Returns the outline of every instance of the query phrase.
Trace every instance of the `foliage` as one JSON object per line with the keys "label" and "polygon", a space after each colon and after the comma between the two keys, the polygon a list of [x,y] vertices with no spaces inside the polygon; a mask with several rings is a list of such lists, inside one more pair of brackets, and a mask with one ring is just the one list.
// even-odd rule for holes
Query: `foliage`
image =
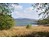
{"label": "foliage", "polygon": [[10,29],[14,24],[14,21],[10,13],[12,12],[11,4],[12,5],[11,3],[0,3],[0,30],[6,29]]}
{"label": "foliage", "polygon": [[42,20],[38,20],[38,24],[49,24],[49,19],[44,19]]}
{"label": "foliage", "polygon": [[11,5],[15,4],[13,5],[20,5],[17,3],[0,3],[0,14],[8,14],[12,13],[13,10],[14,12],[14,7]]}
{"label": "foliage", "polygon": [[41,24],[49,24],[49,3],[35,3],[32,5],[34,9],[36,9],[37,12],[39,12],[39,17],[41,14],[43,19],[42,20],[38,20],[38,23]]}
{"label": "foliage", "polygon": [[32,26],[33,25],[29,24],[25,27],[27,28],[31,28]]}
{"label": "foliage", "polygon": [[43,15],[42,18],[44,18],[48,16],[49,16],[48,13],[49,15],[49,3],[35,3],[31,6],[35,7],[33,8],[36,9],[37,12],[40,12],[39,15],[43,14],[41,15]]}
{"label": "foliage", "polygon": [[14,21],[10,15],[0,15],[0,30],[6,29],[10,29],[14,24]]}

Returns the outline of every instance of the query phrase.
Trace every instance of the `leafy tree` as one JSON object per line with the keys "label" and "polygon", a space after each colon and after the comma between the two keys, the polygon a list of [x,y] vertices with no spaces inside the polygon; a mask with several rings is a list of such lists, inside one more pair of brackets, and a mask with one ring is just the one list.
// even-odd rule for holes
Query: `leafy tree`
{"label": "leafy tree", "polygon": [[11,12],[15,9],[12,7],[12,4],[16,5],[20,5],[17,3],[0,3],[0,14],[6,14],[13,13]]}
{"label": "leafy tree", "polygon": [[38,20],[38,24],[43,24],[41,25],[49,24],[48,19],[44,19],[42,20]]}
{"label": "leafy tree", "polygon": [[43,14],[43,18],[48,17],[49,15],[49,3],[35,3],[31,6],[35,7],[33,8],[36,9],[37,12],[41,12],[40,13],[39,15]]}
{"label": "leafy tree", "polygon": [[[0,3],[0,30],[3,30],[3,29],[10,29],[14,25],[14,21],[11,15],[11,13],[13,10],[12,10],[13,7],[11,5],[12,5],[11,3]],[[14,3],[13,3],[14,4]],[[17,5],[17,4],[16,5]]]}
{"label": "leafy tree", "polygon": [[38,23],[41,24],[49,24],[49,3],[35,3],[32,5],[35,10],[36,8],[36,12],[41,12],[38,14],[40,15],[38,16],[43,15],[42,17],[43,19],[42,20],[38,20]]}
{"label": "leafy tree", "polygon": [[0,30],[7,29],[9,29],[14,26],[14,19],[8,15],[0,15]]}

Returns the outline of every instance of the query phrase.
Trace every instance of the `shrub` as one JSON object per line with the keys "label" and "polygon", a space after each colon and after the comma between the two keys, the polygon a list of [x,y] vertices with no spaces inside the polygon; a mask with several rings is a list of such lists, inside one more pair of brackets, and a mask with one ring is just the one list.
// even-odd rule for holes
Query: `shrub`
{"label": "shrub", "polygon": [[31,28],[32,26],[33,25],[29,24],[25,27],[27,28]]}
{"label": "shrub", "polygon": [[14,24],[14,22],[13,18],[9,15],[0,15],[0,30],[6,29],[10,29]]}
{"label": "shrub", "polygon": [[48,24],[49,24],[49,19],[41,19],[43,20],[38,20],[38,24],[43,24],[41,25],[45,24],[43,25]]}

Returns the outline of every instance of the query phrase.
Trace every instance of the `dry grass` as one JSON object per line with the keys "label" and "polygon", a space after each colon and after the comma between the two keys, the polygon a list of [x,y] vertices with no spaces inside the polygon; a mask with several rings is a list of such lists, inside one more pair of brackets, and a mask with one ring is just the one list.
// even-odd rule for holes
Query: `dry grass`
{"label": "dry grass", "polygon": [[15,36],[20,37],[21,36],[32,35],[32,33],[37,32],[49,32],[49,27],[45,26],[41,26],[33,27],[29,29],[26,29],[26,27],[22,27],[18,26],[16,27],[14,27],[8,30],[0,30],[0,37],[10,37]]}

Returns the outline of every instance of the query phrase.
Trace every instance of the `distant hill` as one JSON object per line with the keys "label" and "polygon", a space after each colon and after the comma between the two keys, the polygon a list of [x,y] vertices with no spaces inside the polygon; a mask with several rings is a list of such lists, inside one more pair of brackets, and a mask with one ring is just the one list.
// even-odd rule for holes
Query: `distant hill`
{"label": "distant hill", "polygon": [[17,18],[16,20],[15,18],[16,25],[20,25],[20,26],[29,24],[33,24],[37,23],[37,20],[33,19],[23,18]]}
{"label": "distant hill", "polygon": [[32,19],[26,18],[18,18],[14,20],[26,21],[38,21],[36,19]]}

